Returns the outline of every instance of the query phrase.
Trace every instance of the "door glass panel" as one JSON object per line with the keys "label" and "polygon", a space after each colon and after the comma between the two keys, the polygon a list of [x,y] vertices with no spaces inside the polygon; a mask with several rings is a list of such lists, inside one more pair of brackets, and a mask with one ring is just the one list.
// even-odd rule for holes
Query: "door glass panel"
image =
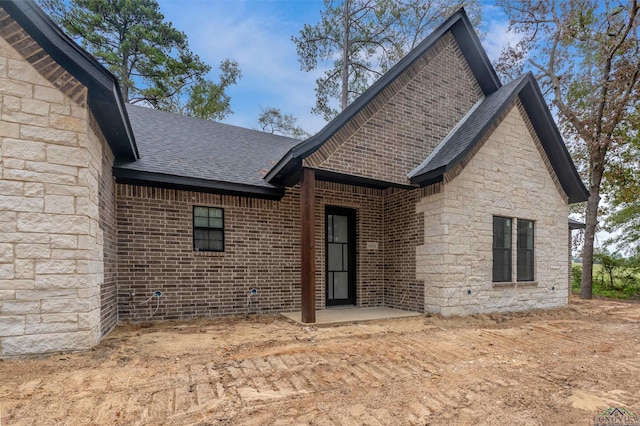
{"label": "door glass panel", "polygon": [[333,298],[338,299],[348,299],[348,272],[334,272],[333,283],[333,291],[334,295]]}
{"label": "door glass panel", "polygon": [[327,242],[331,243],[332,241],[333,243],[333,215],[328,215],[327,218]]}
{"label": "door glass panel", "polygon": [[327,273],[328,287],[328,297],[329,299],[333,299],[334,298],[333,293],[334,295],[333,288],[333,277],[334,273],[333,272],[329,272]]}
{"label": "door glass panel", "polygon": [[328,271],[343,271],[342,252],[342,244],[328,243]]}
{"label": "door glass panel", "polygon": [[347,216],[333,216],[333,242],[337,242],[346,243],[348,242],[348,220]]}

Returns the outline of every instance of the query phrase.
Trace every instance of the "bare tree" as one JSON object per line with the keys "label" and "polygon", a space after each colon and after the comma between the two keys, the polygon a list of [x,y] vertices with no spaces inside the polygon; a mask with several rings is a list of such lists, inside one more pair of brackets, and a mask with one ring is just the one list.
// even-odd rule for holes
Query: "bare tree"
{"label": "bare tree", "polygon": [[583,153],[590,194],[586,207],[586,225],[584,245],[581,298],[592,298],[592,273],[594,240],[597,224],[603,178],[612,152],[628,143],[629,139],[623,130],[628,127],[630,118],[640,99],[639,81],[640,73],[640,20],[637,0],[566,0],[500,0],[510,19],[511,28],[524,36],[519,45],[506,49],[502,54],[500,70],[521,70],[525,66],[533,70],[543,90],[557,112],[568,142],[577,144],[577,150]]}

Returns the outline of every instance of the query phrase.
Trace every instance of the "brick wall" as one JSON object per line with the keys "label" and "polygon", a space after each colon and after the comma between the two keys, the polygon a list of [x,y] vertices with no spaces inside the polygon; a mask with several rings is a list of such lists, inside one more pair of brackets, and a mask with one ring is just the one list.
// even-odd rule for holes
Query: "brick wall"
{"label": "brick wall", "polygon": [[[118,303],[120,320],[134,320],[184,318],[203,316],[215,316],[236,313],[282,311],[293,310],[299,303],[299,263],[299,194],[291,189],[281,202],[275,201],[118,184],[117,189],[118,265]],[[192,237],[192,210],[194,205],[224,207],[225,252],[194,252]],[[257,296],[248,298],[252,287],[258,290]],[[162,291],[160,299],[153,297],[155,291]]]}
{"label": "brick wall", "polygon": [[[300,229],[299,192],[297,188],[288,189],[284,199],[275,201],[117,184],[118,266],[118,303],[120,320],[170,319],[243,313],[293,311],[300,307]],[[318,182],[316,192],[316,307],[321,310],[325,305],[324,211],[327,205],[356,209],[357,257],[357,306],[379,306],[384,304],[384,262],[383,205],[382,191],[333,183]],[[225,220],[225,251],[218,253],[192,251],[192,209],[194,205],[223,207]],[[257,296],[247,297],[252,287],[258,290]],[[151,295],[156,291],[164,293],[159,300]],[[376,243],[378,248],[367,248],[367,243]]]}
{"label": "brick wall", "polygon": [[[456,171],[455,177],[448,177],[440,192],[424,197],[418,205],[418,210],[425,215],[424,245],[417,249],[417,276],[425,281],[425,310],[429,312],[452,315],[502,311],[513,311],[562,306],[567,303],[567,219],[568,208],[566,197],[557,186],[557,179],[547,171],[548,160],[529,124],[523,109],[515,101],[480,144],[474,155],[469,158],[464,169]],[[508,283],[492,283],[492,239],[493,215],[533,220],[535,224],[535,282],[516,282],[516,239],[515,235],[516,221],[513,222],[513,281]]]}
{"label": "brick wall", "polygon": [[115,181],[111,172],[114,161],[114,156],[95,120],[91,116],[91,127],[98,138],[102,149],[102,159],[101,172],[99,178],[99,228],[102,233],[103,261],[104,265],[104,278],[100,290],[100,314],[101,336],[108,334],[116,325],[118,321],[117,306],[117,234],[115,192]]}
{"label": "brick wall", "polygon": [[417,61],[398,77],[316,152],[304,160],[304,166],[331,170],[386,181],[408,184],[407,174],[424,161],[439,143],[482,96],[481,90],[453,37],[448,33],[426,52]]}
{"label": "brick wall", "polygon": [[385,191],[384,204],[385,215],[384,219],[385,241],[385,294],[384,301],[387,306],[406,310],[424,312],[424,282],[417,280],[416,271],[416,248],[424,243],[424,216],[416,211],[416,204],[420,198],[421,190],[389,189]]}
{"label": "brick wall", "polygon": [[100,333],[100,306],[99,288],[103,279],[102,238],[98,223],[98,180],[102,170],[102,148],[89,124],[89,115],[85,103],[87,90],[55,63],[0,7],[0,330],[0,357],[91,347],[98,341]]}

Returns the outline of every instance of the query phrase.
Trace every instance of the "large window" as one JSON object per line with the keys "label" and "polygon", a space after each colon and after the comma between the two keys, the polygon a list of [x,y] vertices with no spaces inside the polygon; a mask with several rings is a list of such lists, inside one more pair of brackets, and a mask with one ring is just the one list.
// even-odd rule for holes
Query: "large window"
{"label": "large window", "polygon": [[517,221],[517,281],[534,281],[534,221],[519,219]]}
{"label": "large window", "polygon": [[493,216],[493,282],[508,282],[512,281],[512,225],[512,219],[503,217]]}
{"label": "large window", "polygon": [[202,207],[194,206],[193,211],[193,246],[195,251],[224,251],[224,210],[220,208],[210,207]]}

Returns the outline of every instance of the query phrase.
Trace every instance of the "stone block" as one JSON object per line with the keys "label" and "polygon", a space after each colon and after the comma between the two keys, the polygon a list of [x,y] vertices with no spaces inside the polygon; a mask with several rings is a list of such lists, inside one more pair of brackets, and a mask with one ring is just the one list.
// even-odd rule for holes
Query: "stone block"
{"label": "stone block", "polygon": [[25,243],[44,244],[49,243],[50,239],[50,235],[45,233],[41,234],[37,233],[21,232],[0,232],[0,240],[2,241],[16,243]]}
{"label": "stone block", "polygon": [[35,182],[25,182],[24,185],[24,195],[28,197],[42,197],[44,194],[44,185],[43,183]]}
{"label": "stone block", "polygon": [[78,168],[74,166],[70,166],[57,164],[53,164],[48,162],[37,162],[25,161],[24,169],[28,171],[32,171],[42,173],[62,175],[70,176],[75,177],[78,175]]}
{"label": "stone block", "polygon": [[29,83],[44,84],[45,80],[44,79],[33,66],[26,61],[20,60],[9,59],[8,63],[7,76],[12,79]]}
{"label": "stone block", "polygon": [[67,130],[80,133],[87,133],[87,124],[85,120],[78,118],[66,115],[60,115],[52,113],[49,117],[51,127],[58,129]]}
{"label": "stone block", "polygon": [[15,291],[13,290],[1,290],[0,288],[0,301],[5,300],[14,300],[15,298]]}
{"label": "stone block", "polygon": [[2,153],[4,157],[14,158],[35,161],[45,161],[46,157],[45,148],[45,144],[41,142],[4,138],[2,145]]}
{"label": "stone block", "polygon": [[40,85],[35,85],[34,90],[33,97],[36,99],[45,101],[54,104],[67,104],[71,101],[59,90],[54,88]]}
{"label": "stone block", "polygon": [[[56,314],[42,314],[37,317],[33,318],[38,320],[33,322],[48,323],[77,323],[78,319],[78,314],[74,313],[58,313]],[[27,322],[29,322],[29,317],[27,317]]]}
{"label": "stone block", "polygon": [[78,260],[77,263],[77,272],[80,274],[103,274],[104,269],[104,265],[102,261]]}
{"label": "stone block", "polygon": [[90,219],[87,217],[72,215],[39,214],[35,213],[20,213],[18,216],[18,231],[25,232],[39,232],[48,233],[73,234],[88,234],[90,229]]}
{"label": "stone block", "polygon": [[70,115],[71,113],[71,109],[69,105],[55,104],[49,104],[50,112],[54,114],[63,115]]}
{"label": "stone block", "polygon": [[44,201],[40,198],[32,198],[9,196],[2,196],[0,199],[0,209],[7,210],[12,210],[18,212],[42,212],[44,205]]}
{"label": "stone block", "polygon": [[25,316],[0,316],[0,336],[17,336],[25,334]]}
{"label": "stone block", "polygon": [[3,121],[10,122],[20,123],[22,125],[27,125],[44,127],[48,127],[49,118],[45,116],[30,114],[25,113],[21,111],[5,111],[2,115]]}
{"label": "stone block", "polygon": [[2,350],[1,356],[14,356],[73,350],[81,350],[89,348],[97,343],[96,339],[90,331],[76,331],[74,332],[38,334],[9,337],[4,337],[0,339],[0,346]]}
{"label": "stone block", "polygon": [[24,183],[22,182],[0,180],[0,196],[18,196],[20,197],[24,195]]}
{"label": "stone block", "polygon": [[[3,174],[3,178],[11,180],[28,181],[33,181],[47,183],[52,183],[62,185],[76,185],[76,177],[72,176],[49,173],[43,173],[24,170],[18,170],[24,168],[24,161],[22,160],[22,165],[18,167],[9,167],[7,166]],[[14,169],[12,170],[6,170],[8,169]]]}
{"label": "stone block", "polygon": [[78,314],[78,329],[92,329],[100,326],[100,309],[95,309],[86,313],[82,313]]}
{"label": "stone block", "polygon": [[79,197],[89,197],[89,189],[85,187],[75,185],[62,185],[45,183],[45,193],[49,195],[71,195]]}
{"label": "stone block", "polygon": [[84,236],[68,235],[51,235],[50,243],[52,248],[57,249],[74,249],[78,248],[78,240]]}
{"label": "stone block", "polygon": [[3,290],[34,289],[35,284],[34,280],[24,279],[0,279],[0,289]]}
{"label": "stone block", "polygon": [[16,244],[15,248],[15,252],[16,258],[21,259],[48,259],[52,253],[48,244]]}
{"label": "stone block", "polygon": [[[23,139],[37,141],[66,146],[77,146],[77,133],[64,130],[54,129],[48,127],[42,127],[26,125],[20,125],[20,137]],[[67,164],[66,162],[61,164]]]}
{"label": "stone block", "polygon": [[36,260],[36,274],[72,274],[76,272],[76,260]]}
{"label": "stone block", "polygon": [[91,298],[57,298],[53,299],[46,299],[41,301],[41,313],[70,313],[74,312],[78,313],[83,312],[88,312],[96,308],[96,301]]}
{"label": "stone block", "polygon": [[22,99],[20,107],[23,112],[30,114],[38,115],[43,116],[47,116],[49,113],[49,103],[40,100],[32,99]]}
{"label": "stone block", "polygon": [[13,279],[15,275],[14,268],[14,264],[12,263],[2,263],[4,264],[0,264],[0,280],[2,280]]}
{"label": "stone block", "polygon": [[[75,214],[75,197],[71,196],[55,195],[46,195],[44,198],[44,210],[46,213]],[[97,217],[97,215],[93,217]]]}
{"label": "stone block", "polygon": [[16,259],[14,264],[15,272],[15,279],[33,279],[35,276],[35,261],[32,259]]}
{"label": "stone block", "polygon": [[87,167],[89,163],[88,153],[86,149],[66,146],[58,145],[48,145],[46,149],[47,161],[52,163],[82,167]]}
{"label": "stone block", "polygon": [[67,259],[86,260],[90,260],[95,257],[94,252],[88,250],[68,249],[52,249],[51,254],[51,259]]}
{"label": "stone block", "polygon": [[27,323],[25,327],[25,334],[39,334],[60,333],[78,331],[78,323],[62,322],[60,323],[52,322],[50,323]]}
{"label": "stone block", "polygon": [[0,243],[0,263],[12,263],[14,260],[14,246],[13,244],[5,243]]}
{"label": "stone block", "polygon": [[52,274],[50,275],[38,275],[35,279],[35,289],[60,289],[71,288],[76,289],[97,287],[97,278],[93,275],[62,274]]}
{"label": "stone block", "polygon": [[39,289],[35,290],[16,290],[15,292],[16,300],[29,300],[33,301],[45,299],[62,298],[75,298],[77,295],[77,291],[74,289],[62,289],[46,290]]}
{"label": "stone block", "polygon": [[3,301],[1,307],[0,314],[5,315],[15,315],[34,314],[40,312],[40,301],[26,300],[11,300],[7,301]]}
{"label": "stone block", "polygon": [[4,79],[0,79],[0,94],[13,96],[21,98],[33,98],[33,86],[27,83],[3,78]]}
{"label": "stone block", "polygon": [[0,125],[0,137],[17,138],[19,137],[20,133],[20,125],[17,123],[2,122],[2,125]]}

